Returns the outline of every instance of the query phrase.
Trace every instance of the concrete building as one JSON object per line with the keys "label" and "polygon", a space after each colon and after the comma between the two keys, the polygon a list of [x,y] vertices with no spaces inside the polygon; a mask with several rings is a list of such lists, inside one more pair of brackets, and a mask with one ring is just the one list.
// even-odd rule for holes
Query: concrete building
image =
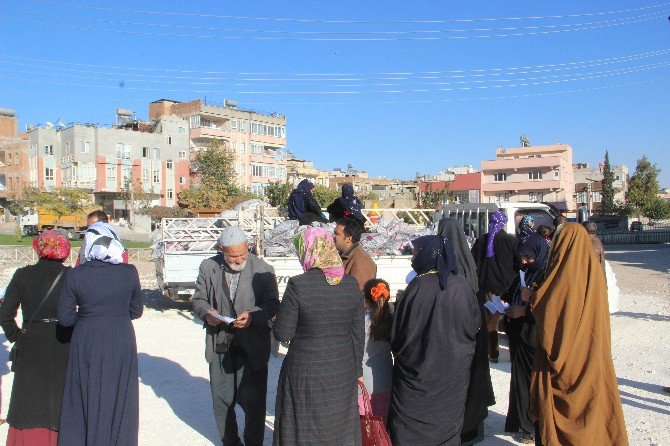
{"label": "concrete building", "polygon": [[[482,192],[482,172],[475,172],[473,173],[465,173],[455,175],[453,180],[449,181],[440,180],[434,181],[426,181],[418,182],[418,189],[421,193],[429,190],[434,191],[441,191],[447,188],[450,196],[453,203],[480,203]],[[419,205],[421,205],[421,196],[419,196]]]}
{"label": "concrete building", "polygon": [[271,182],[287,180],[286,148],[286,117],[275,113],[267,114],[238,108],[236,102],[227,100],[223,105],[208,104],[201,99],[184,102],[165,99],[160,99],[149,104],[149,115],[151,120],[163,116],[175,115],[186,119],[192,157],[194,152],[217,143],[232,150],[234,160],[234,168],[239,186],[247,188],[257,194],[262,195],[266,186]]}
{"label": "concrete building", "polygon": [[496,159],[482,161],[482,202],[547,202],[564,211],[575,211],[574,182],[572,163],[572,148],[566,144],[558,143],[553,145],[541,146],[531,146],[507,149],[500,147],[496,150]]}
{"label": "concrete building", "polygon": [[286,159],[287,177],[287,181],[295,186],[304,179],[310,180],[313,184],[322,186],[329,187],[330,181],[329,183],[330,175],[328,171],[321,170],[315,167],[314,166],[313,162],[290,156]]}
{"label": "concrete building", "polygon": [[117,124],[110,127],[88,124],[72,124],[56,127],[52,124],[27,128],[27,162],[22,165],[21,173],[23,182],[46,190],[62,187],[72,187],[86,189],[92,193],[94,202],[115,219],[126,217],[127,213],[121,195],[130,178],[136,184],[141,183],[142,188],[153,198],[151,205],[176,206],[178,193],[189,185],[189,140],[186,132],[187,120],[174,116],[165,116],[151,123],[140,122],[134,119],[131,111],[117,109]]}
{"label": "concrete building", "polygon": [[[604,163],[600,162],[596,168],[591,168],[588,163],[577,163],[573,165],[573,172],[575,184],[575,189],[574,193],[576,205],[578,207],[591,205],[591,212],[601,210],[602,194],[602,186]],[[612,167],[614,174],[614,178],[613,187],[615,191],[614,199],[615,203],[620,202],[625,202],[625,196],[628,189],[628,168],[624,165],[617,165]],[[591,195],[589,197],[589,190]]]}
{"label": "concrete building", "polygon": [[24,185],[30,182],[30,177],[27,167],[29,163],[28,138],[27,133],[19,133],[18,128],[18,119],[15,112],[9,109],[0,109],[0,198],[5,199],[13,194],[19,193]]}
{"label": "concrete building", "polygon": [[472,166],[457,166],[449,167],[433,175],[431,174],[421,176],[416,179],[423,181],[452,181],[459,175],[474,173],[477,170]]}

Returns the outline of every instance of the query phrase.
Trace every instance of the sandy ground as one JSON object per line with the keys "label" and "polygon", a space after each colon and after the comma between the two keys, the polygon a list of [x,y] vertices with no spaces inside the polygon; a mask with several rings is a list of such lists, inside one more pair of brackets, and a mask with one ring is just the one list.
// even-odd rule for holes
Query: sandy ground
{"label": "sandy ground", "polygon": [[[668,361],[670,306],[670,245],[609,247],[607,256],[616,274],[621,291],[619,312],[612,315],[612,349],[630,441],[634,445],[670,445],[670,394],[664,394],[661,387],[670,385],[670,368]],[[186,304],[171,304],[155,291],[156,285],[152,264],[139,265],[147,308],[143,317],[135,322],[138,343],[140,387],[140,445],[203,445],[220,444],[212,413],[207,364],[204,359],[204,333],[200,322],[191,315]],[[500,361],[491,370],[497,402],[486,421],[486,438],[482,445],[503,445],[518,444],[512,436],[503,432],[508,399],[510,363],[504,336]],[[283,356],[281,350],[279,355],[270,359],[265,445],[271,445],[274,416],[275,388]],[[12,381],[6,362],[9,345],[0,334],[0,371],[2,377],[2,418],[6,415]],[[0,265],[0,283],[7,283],[17,265]],[[0,441],[6,437],[7,428],[4,424],[0,429]],[[244,416],[238,412],[238,418],[242,426]]]}

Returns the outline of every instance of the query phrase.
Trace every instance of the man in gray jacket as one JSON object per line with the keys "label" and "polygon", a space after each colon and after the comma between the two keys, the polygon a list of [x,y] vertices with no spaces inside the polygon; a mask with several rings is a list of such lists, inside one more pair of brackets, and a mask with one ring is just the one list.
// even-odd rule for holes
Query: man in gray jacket
{"label": "man in gray jacket", "polygon": [[[271,346],[269,320],[275,316],[279,305],[278,290],[274,269],[261,259],[248,252],[248,241],[245,232],[236,227],[226,227],[218,240],[219,254],[202,262],[200,268],[193,300],[194,311],[203,320],[206,331],[206,344],[205,355],[209,366],[214,415],[224,446],[242,446],[238,431],[234,407],[238,402],[245,413],[244,446],[261,446],[263,442],[265,422],[268,367]],[[217,316],[226,316],[235,320],[229,323],[223,321]]]}

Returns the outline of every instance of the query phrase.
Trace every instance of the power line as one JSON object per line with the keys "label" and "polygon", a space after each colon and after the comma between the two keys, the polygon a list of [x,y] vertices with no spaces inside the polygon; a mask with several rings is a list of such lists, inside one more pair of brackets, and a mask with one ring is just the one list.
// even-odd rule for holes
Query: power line
{"label": "power line", "polygon": [[433,20],[339,20],[262,17],[190,13],[182,13],[163,11],[139,10],[107,8],[87,5],[58,3],[40,0],[28,0],[33,3],[57,7],[61,9],[81,9],[117,13],[127,13],[145,15],[151,15],[206,18],[244,20],[288,22],[305,23],[355,24],[429,24],[452,23],[466,23],[496,21],[510,21],[556,19],[586,17],[621,14],[655,9],[670,6],[670,3],[664,3],[638,8],[589,13],[558,15],[491,18],[459,19]]}
{"label": "power line", "polygon": [[85,26],[78,26],[55,23],[48,23],[5,16],[7,20],[39,26],[103,33],[109,33],[125,35],[136,35],[154,37],[164,37],[233,40],[272,41],[299,41],[322,42],[379,42],[402,41],[434,41],[501,38],[543,35],[599,29],[644,22],[661,18],[665,20],[667,13],[646,17],[633,19],[622,19],[606,22],[596,22],[588,26],[578,25],[574,28],[554,29],[524,32],[509,32],[498,34],[492,34],[448,36],[416,36],[394,37],[304,37],[217,35],[163,33],[155,32],[108,29]]}

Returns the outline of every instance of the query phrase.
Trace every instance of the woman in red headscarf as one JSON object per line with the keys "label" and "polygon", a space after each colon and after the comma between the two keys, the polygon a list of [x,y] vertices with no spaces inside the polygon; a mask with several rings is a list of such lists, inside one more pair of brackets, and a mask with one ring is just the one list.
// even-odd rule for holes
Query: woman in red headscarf
{"label": "woman in red headscarf", "polygon": [[[63,276],[69,268],[62,264],[68,257],[71,249],[69,241],[56,231],[47,230],[34,239],[33,246],[39,258],[36,264],[17,269],[7,288],[4,301],[0,309],[0,323],[7,339],[16,346],[12,367],[14,378],[7,419],[10,425],[6,445],[56,446],[57,442],[61,407],[71,330],[58,325],[56,315]],[[15,320],[20,306],[22,313],[23,327],[19,327]]]}

